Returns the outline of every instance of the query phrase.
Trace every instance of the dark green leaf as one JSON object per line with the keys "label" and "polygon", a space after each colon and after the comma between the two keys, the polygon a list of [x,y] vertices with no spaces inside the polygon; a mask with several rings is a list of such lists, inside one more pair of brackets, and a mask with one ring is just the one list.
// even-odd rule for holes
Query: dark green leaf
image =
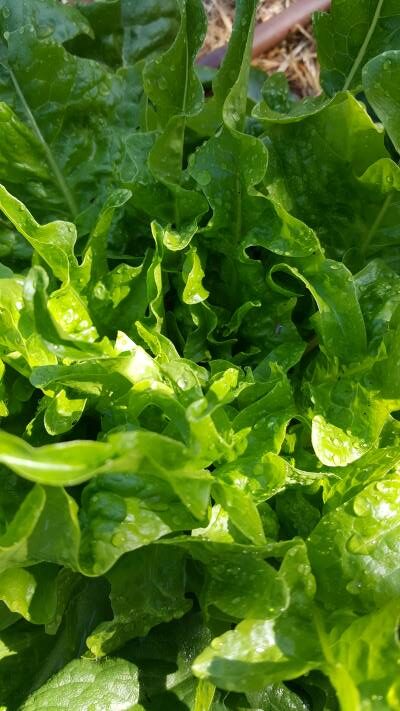
{"label": "dark green leaf", "polygon": [[396,0],[374,0],[370,2],[355,0],[351,3],[333,0],[331,13],[317,14],[314,20],[314,28],[318,44],[318,55],[322,70],[322,82],[326,91],[330,94],[342,89],[359,90],[361,83],[361,73],[363,65],[373,56],[390,49],[398,49],[400,44],[400,21]]}

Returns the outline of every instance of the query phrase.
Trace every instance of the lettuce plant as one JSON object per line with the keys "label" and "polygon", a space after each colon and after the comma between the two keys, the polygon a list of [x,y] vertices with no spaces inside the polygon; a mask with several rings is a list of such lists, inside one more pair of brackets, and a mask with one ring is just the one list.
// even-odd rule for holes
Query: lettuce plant
{"label": "lettuce plant", "polygon": [[91,5],[64,6],[55,0],[0,0],[0,704],[6,710],[151,711],[384,711],[400,709],[398,620],[400,609],[400,21],[399,0],[333,0],[331,13],[314,17],[324,93],[301,101],[292,95],[282,74],[269,77],[249,67],[256,0],[239,0],[230,45],[217,73],[195,66],[207,25],[201,0],[98,0]]}

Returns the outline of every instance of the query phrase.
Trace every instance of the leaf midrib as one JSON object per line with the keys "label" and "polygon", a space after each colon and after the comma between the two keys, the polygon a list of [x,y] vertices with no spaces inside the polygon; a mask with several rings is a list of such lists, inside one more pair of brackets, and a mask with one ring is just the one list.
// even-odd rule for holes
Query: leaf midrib
{"label": "leaf midrib", "polygon": [[47,161],[70,211],[72,217],[75,218],[79,212],[73,195],[59,167],[50,147],[46,141],[37,123],[33,113],[30,107],[19,83],[11,67],[7,65],[3,65],[7,69],[19,99],[24,110],[35,134],[40,142],[44,151]]}
{"label": "leaf midrib", "polygon": [[344,84],[343,90],[348,90],[363,60],[379,19],[383,3],[384,0],[378,0],[378,1],[373,18],[365,37],[364,41],[361,46],[352,66]]}

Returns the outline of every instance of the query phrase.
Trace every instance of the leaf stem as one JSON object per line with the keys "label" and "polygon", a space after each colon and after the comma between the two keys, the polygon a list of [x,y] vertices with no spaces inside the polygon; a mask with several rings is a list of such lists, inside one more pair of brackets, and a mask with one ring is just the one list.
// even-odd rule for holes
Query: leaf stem
{"label": "leaf stem", "polygon": [[42,146],[46,156],[49,165],[59,186],[61,192],[74,219],[78,213],[78,209],[73,195],[62,174],[54,156],[40,129],[30,108],[21,89],[17,79],[12,69],[7,65],[9,73],[19,99],[36,135]]}
{"label": "leaf stem", "polygon": [[335,660],[331,649],[329,644],[329,640],[326,633],[323,623],[322,618],[320,611],[315,607],[313,613],[314,622],[323,654],[324,654],[326,660],[330,665],[335,666]]}
{"label": "leaf stem", "polygon": [[380,209],[362,245],[362,252],[365,256],[368,248],[380,225],[386,212],[390,205],[394,195],[394,192],[389,192],[387,196]]}
{"label": "leaf stem", "polygon": [[363,44],[361,46],[353,64],[344,84],[343,89],[348,90],[355,75],[363,59],[377,24],[383,4],[383,0],[378,0],[377,6],[369,28],[364,40]]}

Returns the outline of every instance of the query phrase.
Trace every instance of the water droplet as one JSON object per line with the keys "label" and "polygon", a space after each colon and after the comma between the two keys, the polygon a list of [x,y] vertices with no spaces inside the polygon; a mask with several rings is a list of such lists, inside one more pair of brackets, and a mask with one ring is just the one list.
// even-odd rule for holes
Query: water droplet
{"label": "water droplet", "polygon": [[54,26],[50,24],[51,25],[47,25],[39,27],[37,31],[38,36],[40,39],[44,39],[51,36],[54,32]]}
{"label": "water droplet", "polygon": [[10,9],[8,7],[4,7],[2,11],[3,16],[5,19],[9,17],[10,15]]}
{"label": "water droplet", "polygon": [[361,581],[351,581],[346,587],[346,588],[351,594],[358,595],[363,587]]}
{"label": "water droplet", "polygon": [[307,575],[309,572],[309,566],[302,564],[297,567],[297,570],[300,575]]}
{"label": "water droplet", "polygon": [[168,85],[167,81],[165,77],[160,77],[160,79],[158,81],[158,85],[160,89],[166,89]]}
{"label": "water droplet", "polygon": [[124,545],[126,540],[124,534],[120,532],[115,534],[111,537],[111,541],[112,545],[116,547],[120,547]]}
{"label": "water droplet", "polygon": [[375,484],[375,488],[379,493],[384,494],[390,494],[392,493],[392,489],[393,487],[383,481],[380,481]]}
{"label": "water droplet", "polygon": [[106,288],[103,283],[98,283],[94,288],[93,293],[96,299],[103,300],[106,296],[107,292]]}
{"label": "water droplet", "polygon": [[357,496],[353,503],[353,510],[357,516],[361,517],[369,515],[370,511],[370,507],[368,499],[362,496]]}
{"label": "water droplet", "polygon": [[371,547],[366,540],[362,538],[359,534],[353,534],[347,542],[346,547],[349,552],[356,555],[368,555]]}
{"label": "water droplet", "polygon": [[72,308],[68,308],[65,312],[63,316],[63,320],[64,324],[70,324],[76,319],[76,315]]}
{"label": "water droplet", "polygon": [[209,172],[207,171],[199,171],[195,177],[196,177],[197,181],[200,185],[204,186],[208,185],[211,180],[211,176]]}
{"label": "water droplet", "polygon": [[159,502],[160,503],[154,502],[149,502],[152,511],[158,512],[162,512],[168,510],[169,506],[165,503]]}

